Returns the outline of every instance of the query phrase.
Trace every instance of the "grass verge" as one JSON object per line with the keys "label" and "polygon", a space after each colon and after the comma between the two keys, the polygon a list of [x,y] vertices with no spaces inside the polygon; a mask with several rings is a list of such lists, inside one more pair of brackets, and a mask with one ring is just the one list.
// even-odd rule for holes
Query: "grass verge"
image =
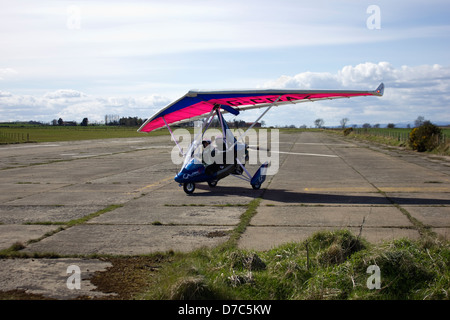
{"label": "grass verge", "polygon": [[[325,130],[324,132],[346,136],[347,138],[351,139],[379,144],[387,146],[404,148],[410,150],[412,150],[408,142],[409,133],[410,129],[386,129],[359,129],[351,131],[350,133],[346,135],[343,130]],[[450,144],[447,139],[450,135],[450,130],[444,128],[443,133],[447,138],[445,141],[440,144],[433,150],[424,152],[425,154],[442,155],[450,155]]]}
{"label": "grass verge", "polygon": [[[424,241],[415,241],[403,239],[372,245],[345,230],[318,232],[303,242],[286,244],[268,251],[261,252],[241,250],[231,246],[197,250],[188,254],[171,253],[171,261],[153,274],[146,290],[137,297],[140,299],[190,299],[203,300],[214,299],[283,300],[312,299],[316,300],[331,299],[449,299],[450,275],[450,251],[448,243]],[[367,269],[372,265],[380,267],[381,289],[369,289],[367,283],[371,275]]]}

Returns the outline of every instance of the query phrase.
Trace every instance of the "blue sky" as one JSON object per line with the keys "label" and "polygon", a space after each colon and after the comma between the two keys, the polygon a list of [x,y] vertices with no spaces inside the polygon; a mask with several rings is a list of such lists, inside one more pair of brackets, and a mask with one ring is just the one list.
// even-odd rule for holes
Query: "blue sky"
{"label": "blue sky", "polygon": [[[164,1],[0,1],[0,121],[31,120],[48,121],[59,118],[81,122],[85,116],[91,121],[102,121],[106,113],[146,118],[191,89],[227,89],[276,88],[373,90],[383,81],[387,87],[383,98],[358,98],[288,106],[272,109],[264,119],[268,125],[313,125],[315,118],[323,118],[326,126],[338,125],[343,117],[349,118],[349,124],[376,123],[412,123],[420,115],[432,121],[450,122],[450,113],[448,93],[450,88],[450,19],[450,3],[446,1],[310,1],[286,0]],[[238,117],[248,121],[255,119],[261,111],[247,111]],[[379,10],[379,16],[369,10],[374,4]],[[370,23],[376,18],[379,28],[370,28]]]}

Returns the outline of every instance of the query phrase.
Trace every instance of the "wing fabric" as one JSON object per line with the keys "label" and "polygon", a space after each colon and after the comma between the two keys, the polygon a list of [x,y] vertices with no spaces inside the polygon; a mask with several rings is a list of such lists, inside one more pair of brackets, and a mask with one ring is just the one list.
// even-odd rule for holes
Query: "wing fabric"
{"label": "wing fabric", "polygon": [[267,90],[250,90],[216,91],[190,91],[181,98],[162,109],[147,120],[138,130],[141,132],[149,132],[165,126],[166,124],[170,124],[193,120],[202,117],[211,112],[214,105],[229,106],[223,108],[232,111],[229,107],[234,109],[236,114],[240,111],[268,106],[272,104],[276,106],[286,104],[293,104],[303,102],[323,100],[329,99],[348,98],[360,96],[382,96],[384,91],[384,85],[382,83],[376,90],[372,91],[332,90],[280,90],[273,89]]}

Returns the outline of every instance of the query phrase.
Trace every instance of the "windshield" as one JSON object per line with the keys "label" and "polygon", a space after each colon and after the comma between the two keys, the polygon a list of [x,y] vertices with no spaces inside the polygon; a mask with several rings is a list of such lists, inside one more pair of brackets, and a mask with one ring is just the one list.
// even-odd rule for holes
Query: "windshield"
{"label": "windshield", "polygon": [[198,141],[194,141],[190,146],[186,154],[183,164],[182,169],[186,167],[192,160],[192,159],[196,160],[194,162],[198,164],[202,164],[202,145]]}

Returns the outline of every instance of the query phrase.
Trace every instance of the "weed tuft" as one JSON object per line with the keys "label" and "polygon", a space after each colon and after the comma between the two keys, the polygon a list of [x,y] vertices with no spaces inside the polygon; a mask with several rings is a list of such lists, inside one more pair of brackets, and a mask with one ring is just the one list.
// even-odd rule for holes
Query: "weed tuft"
{"label": "weed tuft", "polygon": [[240,251],[232,251],[229,256],[230,263],[230,267],[235,270],[241,270],[258,271],[266,269],[266,265],[256,253],[250,253],[248,254],[244,252]]}
{"label": "weed tuft", "polygon": [[313,255],[315,251],[317,263],[322,266],[337,265],[342,263],[354,253],[364,249],[369,245],[358,237],[355,237],[349,230],[338,230],[336,231],[322,231],[315,233],[307,243],[312,250]]}
{"label": "weed tuft", "polygon": [[205,278],[202,276],[193,276],[180,279],[170,288],[170,292],[169,299],[174,300],[207,300],[215,298],[215,293],[211,290],[209,288],[205,281]]}

